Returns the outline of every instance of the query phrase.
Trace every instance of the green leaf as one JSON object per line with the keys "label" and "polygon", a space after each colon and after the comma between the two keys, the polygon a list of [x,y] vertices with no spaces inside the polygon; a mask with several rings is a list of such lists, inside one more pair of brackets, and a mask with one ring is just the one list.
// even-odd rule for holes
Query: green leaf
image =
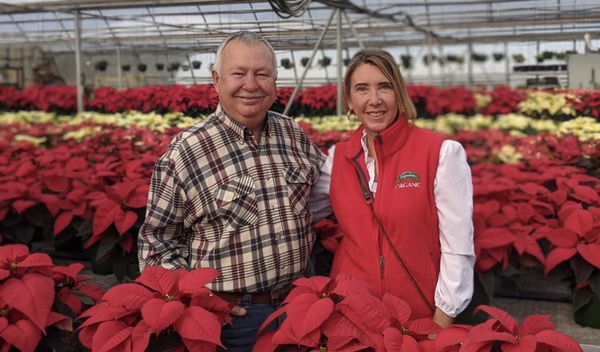
{"label": "green leaf", "polygon": [[480,282],[485,292],[485,293],[488,297],[492,297],[494,296],[496,281],[495,275],[493,271],[494,270],[489,270],[483,273],[479,273],[478,276]]}
{"label": "green leaf", "polygon": [[590,278],[590,286],[589,286],[593,293],[598,297],[600,297],[600,272],[597,271],[596,270]]}
{"label": "green leaf", "polygon": [[96,261],[102,261],[106,258],[110,258],[110,255],[113,250],[119,239],[117,235],[112,228],[105,232],[100,241],[98,247],[96,254]]}
{"label": "green leaf", "polygon": [[124,278],[127,276],[129,261],[127,257],[119,254],[120,253],[113,252],[113,255],[111,256],[112,260],[111,260],[113,268],[113,272],[119,282],[123,282]]}
{"label": "green leaf", "polygon": [[78,233],[77,235],[83,239],[88,239],[91,235],[92,234],[93,222],[92,218],[87,218],[89,219],[84,219],[81,223],[78,228]]}
{"label": "green leaf", "polygon": [[52,216],[47,210],[44,206],[39,205],[26,209],[24,218],[30,223],[38,227],[51,228],[54,221]]}
{"label": "green leaf", "polygon": [[574,310],[576,311],[587,305],[591,301],[594,296],[593,292],[589,289],[576,289],[573,293],[573,297],[572,301]]}
{"label": "green leaf", "polygon": [[597,296],[593,296],[592,292],[588,290],[588,291],[592,296],[588,304],[579,308],[575,310],[574,318],[575,322],[581,325],[591,327],[596,329],[600,328],[600,300]]}
{"label": "green leaf", "polygon": [[14,233],[15,237],[19,242],[27,244],[31,242],[33,239],[35,229],[33,225],[25,221],[23,221],[14,227]]}
{"label": "green leaf", "polygon": [[579,255],[576,255],[571,259],[570,264],[576,279],[577,284],[582,284],[586,282],[590,277],[590,276],[594,270],[594,267]]}

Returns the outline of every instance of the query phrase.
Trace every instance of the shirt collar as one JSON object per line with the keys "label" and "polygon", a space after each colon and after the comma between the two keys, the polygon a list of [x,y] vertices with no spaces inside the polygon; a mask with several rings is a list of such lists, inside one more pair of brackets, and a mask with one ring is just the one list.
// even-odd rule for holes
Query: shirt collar
{"label": "shirt collar", "polygon": [[[215,111],[216,117],[221,121],[227,126],[228,126],[235,135],[238,140],[244,140],[248,138],[252,135],[252,131],[246,126],[242,123],[230,117],[222,108],[219,103]],[[274,117],[272,111],[268,111],[262,133],[270,137],[274,128],[273,123]]]}

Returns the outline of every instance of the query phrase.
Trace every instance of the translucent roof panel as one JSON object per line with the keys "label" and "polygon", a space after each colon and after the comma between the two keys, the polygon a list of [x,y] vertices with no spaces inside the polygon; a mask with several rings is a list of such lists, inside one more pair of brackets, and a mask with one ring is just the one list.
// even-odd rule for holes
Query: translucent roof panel
{"label": "translucent roof panel", "polygon": [[[336,8],[342,9],[342,39],[345,47],[358,47],[360,41],[369,46],[380,47],[410,45],[426,45],[429,37],[434,44],[493,43],[544,40],[581,40],[586,32],[596,36],[600,31],[600,3],[596,0],[422,0],[408,2],[404,0],[330,0],[312,1],[308,10],[301,16],[284,19],[277,16],[267,1],[170,0],[52,0],[0,0],[0,48],[36,47],[49,52],[73,51],[75,36],[75,12],[80,12],[82,48],[87,51],[113,50],[116,46],[141,52],[174,51],[213,52],[218,44],[230,33],[243,29],[259,32],[268,37],[276,49],[311,49],[323,31]],[[321,47],[332,48],[336,45],[336,22],[334,18]]]}

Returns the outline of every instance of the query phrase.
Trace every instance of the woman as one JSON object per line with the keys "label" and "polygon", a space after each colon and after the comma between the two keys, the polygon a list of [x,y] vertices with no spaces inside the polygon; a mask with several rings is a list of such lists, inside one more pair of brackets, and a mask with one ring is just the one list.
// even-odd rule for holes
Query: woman
{"label": "woman", "polygon": [[332,210],[345,235],[335,253],[331,275],[346,272],[371,284],[382,294],[390,293],[407,301],[413,310],[413,318],[430,317],[443,328],[449,326],[456,315],[467,307],[473,291],[473,267],[474,261],[472,211],[472,187],[470,171],[464,150],[460,144],[435,133],[413,125],[410,120],[416,118],[415,108],[409,98],[400,72],[391,55],[382,50],[364,50],[357,53],[350,62],[345,77],[345,97],[349,111],[355,113],[362,125],[348,140],[332,147],[318,183],[313,190],[311,207],[316,219],[329,215]]}

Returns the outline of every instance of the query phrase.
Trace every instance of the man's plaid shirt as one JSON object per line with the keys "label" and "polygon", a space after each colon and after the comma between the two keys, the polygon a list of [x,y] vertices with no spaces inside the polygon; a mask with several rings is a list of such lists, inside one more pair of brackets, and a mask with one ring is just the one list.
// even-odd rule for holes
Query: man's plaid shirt
{"label": "man's plaid shirt", "polygon": [[259,145],[249,129],[226,115],[219,107],[216,112],[197,125],[181,133],[172,141],[168,150],[156,163],[152,177],[145,221],[140,230],[138,250],[141,269],[146,265],[160,265],[167,268],[188,268],[213,267],[223,274],[209,287],[216,291],[245,292],[267,292],[274,287],[284,287],[300,276],[305,269],[315,237],[312,225],[312,217],[307,205],[312,185],[316,182],[325,157],[291,118],[270,112],[268,114]]}

